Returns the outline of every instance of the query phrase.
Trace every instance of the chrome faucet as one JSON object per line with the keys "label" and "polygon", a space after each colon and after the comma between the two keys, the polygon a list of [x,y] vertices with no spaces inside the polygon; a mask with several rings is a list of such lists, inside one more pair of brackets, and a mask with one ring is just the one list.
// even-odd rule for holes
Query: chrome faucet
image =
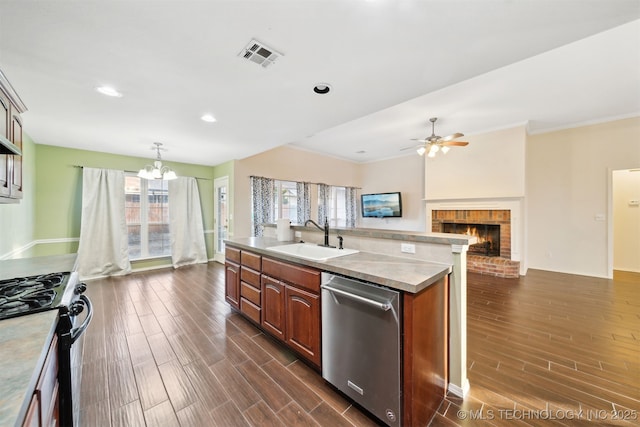
{"label": "chrome faucet", "polygon": [[329,245],[329,227],[328,220],[326,217],[325,220],[324,228],[319,225],[314,221],[310,219],[304,222],[305,228],[309,222],[310,223],[311,223],[320,230],[325,232],[324,233],[324,244],[318,244],[319,246],[330,247],[336,247],[334,246]]}

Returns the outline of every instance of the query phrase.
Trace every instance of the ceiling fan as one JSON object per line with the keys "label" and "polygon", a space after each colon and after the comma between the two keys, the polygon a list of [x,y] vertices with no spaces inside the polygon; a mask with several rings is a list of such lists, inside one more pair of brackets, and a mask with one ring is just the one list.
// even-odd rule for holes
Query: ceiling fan
{"label": "ceiling fan", "polygon": [[[429,158],[430,157],[435,157],[436,153],[439,151],[445,154],[447,153],[451,146],[465,146],[470,143],[463,141],[453,141],[465,135],[461,133],[456,133],[442,137],[435,134],[435,123],[438,119],[434,117],[429,119],[432,127],[432,134],[426,138],[420,139],[411,139],[422,143],[416,147],[417,153],[422,156],[426,151]],[[404,149],[415,148],[413,147],[409,147]]]}

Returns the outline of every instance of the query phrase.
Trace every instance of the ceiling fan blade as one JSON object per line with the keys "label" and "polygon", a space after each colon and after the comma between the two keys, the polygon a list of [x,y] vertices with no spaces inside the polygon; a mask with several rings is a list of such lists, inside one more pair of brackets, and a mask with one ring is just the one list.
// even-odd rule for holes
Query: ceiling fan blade
{"label": "ceiling fan blade", "polygon": [[448,141],[462,137],[465,134],[459,133],[456,133],[440,138],[440,141]]}
{"label": "ceiling fan blade", "polygon": [[414,145],[407,147],[401,148],[400,151],[403,151],[411,149],[416,149],[422,146],[424,146],[424,144],[420,144],[418,145]]}
{"label": "ceiling fan blade", "polygon": [[469,142],[463,141],[445,141],[440,144],[440,145],[445,146],[466,146],[470,143]]}

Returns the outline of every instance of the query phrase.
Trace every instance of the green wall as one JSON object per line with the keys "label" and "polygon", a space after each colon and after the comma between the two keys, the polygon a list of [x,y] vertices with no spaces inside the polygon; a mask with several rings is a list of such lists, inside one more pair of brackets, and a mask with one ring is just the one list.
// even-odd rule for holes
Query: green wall
{"label": "green wall", "polygon": [[34,238],[34,222],[36,198],[34,190],[35,182],[36,145],[27,134],[23,134],[23,144],[22,148],[23,154],[23,199],[18,203],[4,204],[0,202],[0,223],[3,225],[0,228],[0,260],[5,256],[11,258],[18,256],[22,256],[25,248],[32,247]]}
{"label": "green wall", "polygon": [[[35,256],[76,252],[80,233],[82,188],[82,168],[78,166],[136,171],[150,162],[150,158],[140,158],[97,152],[36,144],[35,181],[35,214],[34,239],[37,243],[28,255]],[[194,176],[201,179],[197,180],[200,193],[208,257],[213,257],[213,228],[213,189],[214,167],[163,161],[180,176]],[[167,260],[151,260],[134,263],[134,268],[150,268],[169,264]]]}

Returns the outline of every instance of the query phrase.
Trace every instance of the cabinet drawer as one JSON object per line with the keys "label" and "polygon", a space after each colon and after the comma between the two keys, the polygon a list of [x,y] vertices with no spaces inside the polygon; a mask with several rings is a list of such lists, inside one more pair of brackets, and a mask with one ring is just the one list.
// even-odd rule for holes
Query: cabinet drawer
{"label": "cabinet drawer", "polygon": [[277,278],[285,282],[318,294],[320,289],[321,275],[321,271],[314,269],[281,262],[268,258],[263,258],[262,272],[267,275]]}
{"label": "cabinet drawer", "polygon": [[240,298],[240,311],[252,320],[258,324],[260,324],[261,318],[260,314],[261,310],[260,308],[245,298]]}
{"label": "cabinet drawer", "polygon": [[258,289],[260,289],[260,272],[256,271],[241,265],[241,280],[253,286]]}
{"label": "cabinet drawer", "polygon": [[241,251],[241,264],[250,268],[254,270],[261,271],[261,263],[262,257],[253,253],[245,251]]}
{"label": "cabinet drawer", "polygon": [[241,251],[238,249],[232,247],[226,246],[225,249],[225,255],[226,259],[239,264],[241,259]]}
{"label": "cabinet drawer", "polygon": [[253,303],[257,306],[261,306],[261,291],[250,285],[244,282],[241,282],[241,297],[246,299]]}

